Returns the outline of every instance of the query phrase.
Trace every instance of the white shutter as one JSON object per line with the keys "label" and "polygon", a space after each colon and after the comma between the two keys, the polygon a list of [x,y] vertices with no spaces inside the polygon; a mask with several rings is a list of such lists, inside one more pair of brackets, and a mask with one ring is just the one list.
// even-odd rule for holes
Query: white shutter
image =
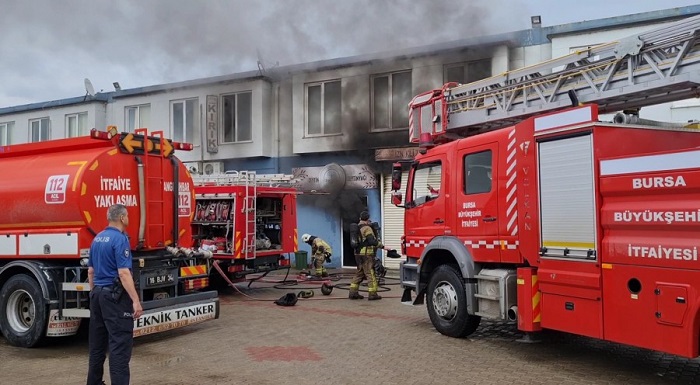
{"label": "white shutter", "polygon": [[[401,239],[404,229],[404,209],[394,206],[391,202],[391,174],[382,176],[382,240],[385,245],[396,250],[401,254]],[[394,259],[385,257],[387,252],[383,251],[383,264],[388,269],[399,269],[400,263],[406,258]],[[402,172],[402,182],[401,191],[404,195],[405,200],[406,187],[408,178],[408,172]]]}
{"label": "white shutter", "polygon": [[584,136],[548,141],[539,144],[541,232],[543,246],[547,247],[549,256],[586,257],[588,250],[596,249],[595,228],[595,194],[593,172],[592,138],[590,134]]}

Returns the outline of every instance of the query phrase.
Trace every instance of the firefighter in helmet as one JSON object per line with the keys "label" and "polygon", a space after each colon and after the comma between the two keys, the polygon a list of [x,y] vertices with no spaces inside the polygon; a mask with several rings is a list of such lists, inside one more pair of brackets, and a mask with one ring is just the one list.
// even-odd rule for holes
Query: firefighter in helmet
{"label": "firefighter in helmet", "polygon": [[378,279],[374,270],[375,256],[378,249],[386,249],[372,227],[368,211],[363,211],[360,215],[360,220],[358,224],[359,230],[359,251],[356,251],[357,272],[351,282],[349,296],[352,300],[365,298],[359,292],[359,287],[362,281],[366,278],[368,282],[368,300],[380,300],[382,297],[377,294],[378,288]]}
{"label": "firefighter in helmet", "polygon": [[316,277],[327,277],[328,275],[323,263],[331,261],[332,250],[329,244],[320,238],[307,233],[302,235],[302,242],[309,244],[312,249],[312,258]]}

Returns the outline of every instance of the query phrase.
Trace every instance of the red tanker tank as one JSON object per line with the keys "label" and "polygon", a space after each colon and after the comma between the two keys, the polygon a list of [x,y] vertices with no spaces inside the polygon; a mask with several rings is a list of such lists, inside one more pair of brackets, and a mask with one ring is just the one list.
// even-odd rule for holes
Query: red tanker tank
{"label": "red tanker tank", "polygon": [[45,337],[75,335],[82,319],[90,317],[88,274],[89,249],[95,235],[107,226],[107,209],[114,204],[125,204],[129,214],[128,233],[133,255],[132,272],[136,289],[144,310],[143,316],[134,321],[134,337],[159,332],[219,318],[217,291],[207,291],[210,254],[189,249],[192,243],[191,224],[194,194],[192,179],[182,162],[172,154],[175,149],[191,150],[192,145],[170,142],[158,131],[149,136],[145,129],[134,133],[117,133],[115,128],[107,132],[92,131],[90,136],[0,147],[0,297],[0,332],[11,345],[25,347],[35,346]]}
{"label": "red tanker tank", "polygon": [[[6,147],[0,154],[0,181],[0,201],[4,203],[0,215],[0,232],[5,233],[16,231],[29,232],[26,243],[31,243],[32,233],[77,233],[77,241],[63,235],[62,240],[49,248],[34,246],[23,247],[22,236],[19,241],[17,253],[24,257],[34,254],[49,257],[79,256],[78,250],[88,249],[93,236],[107,225],[106,213],[109,206],[116,203],[124,204],[128,209],[130,220],[128,232],[133,250],[145,250],[179,244],[189,245],[191,241],[190,221],[192,212],[193,186],[191,178],[181,161],[174,157],[152,156],[138,156],[115,147],[112,141],[86,137]],[[126,139],[138,146],[139,142],[133,137]],[[163,140],[167,151],[173,151],[167,141]],[[0,257],[12,257],[7,253],[2,253]],[[149,143],[151,147],[160,147]],[[177,227],[177,233],[171,230]]]}

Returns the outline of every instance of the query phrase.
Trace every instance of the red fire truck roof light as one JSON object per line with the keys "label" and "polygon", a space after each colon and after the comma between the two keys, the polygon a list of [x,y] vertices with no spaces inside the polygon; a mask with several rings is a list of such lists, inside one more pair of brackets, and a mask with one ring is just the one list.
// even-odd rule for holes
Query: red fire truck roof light
{"label": "red fire truck roof light", "polygon": [[432,148],[435,146],[431,133],[421,133],[419,139],[419,151],[422,155],[426,153],[428,149]]}

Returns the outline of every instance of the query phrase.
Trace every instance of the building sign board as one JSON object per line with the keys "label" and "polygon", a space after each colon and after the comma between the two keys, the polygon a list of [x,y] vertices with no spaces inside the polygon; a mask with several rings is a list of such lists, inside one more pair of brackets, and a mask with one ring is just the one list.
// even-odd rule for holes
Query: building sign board
{"label": "building sign board", "polygon": [[378,184],[375,172],[367,164],[345,165],[340,166],[334,163],[320,167],[302,167],[292,169],[293,174],[292,185],[299,190],[305,192],[335,192],[341,189],[372,189],[377,188]]}
{"label": "building sign board", "polygon": [[419,147],[403,147],[401,148],[393,148],[375,149],[375,161],[403,161],[412,160],[419,152]]}
{"label": "building sign board", "polygon": [[207,152],[212,153],[218,153],[218,97],[215,95],[207,95],[206,100],[206,144]]}

